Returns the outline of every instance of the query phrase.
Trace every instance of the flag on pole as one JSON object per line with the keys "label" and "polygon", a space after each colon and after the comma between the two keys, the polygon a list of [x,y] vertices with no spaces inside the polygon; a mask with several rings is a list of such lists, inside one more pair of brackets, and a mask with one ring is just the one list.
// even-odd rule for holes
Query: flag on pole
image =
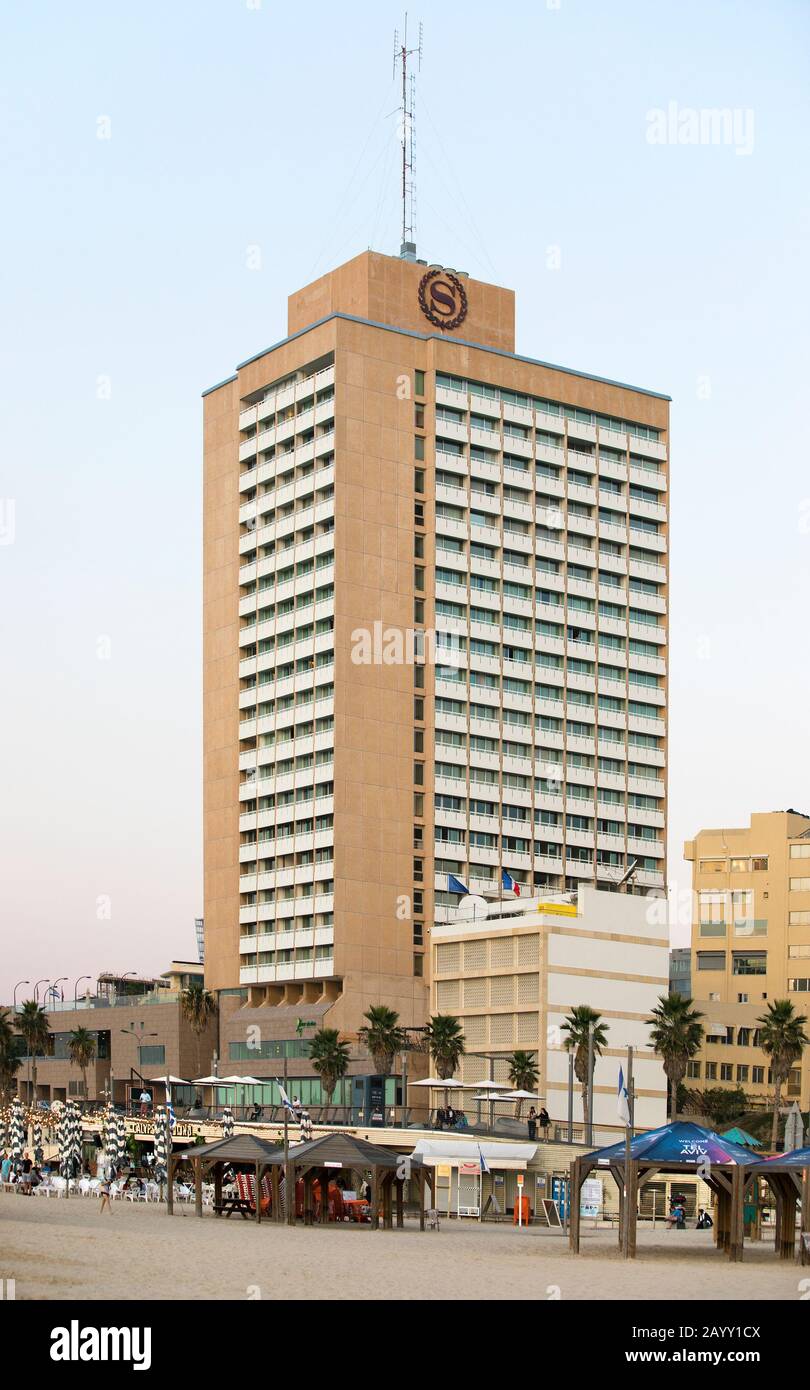
{"label": "flag on pole", "polygon": [[491,1171],[482,1150],[481,1146],[479,1141],[478,1148],[481,1171],[483,1173],[488,1173]]}
{"label": "flag on pole", "polygon": [[628,1091],[624,1080],[623,1069],[620,1065],[618,1082],[617,1105],[618,1115],[620,1119],[626,1126],[630,1126],[630,1111]]}
{"label": "flag on pole", "polygon": [[287,1093],[278,1078],[276,1078],[276,1083],[278,1087],[284,1108],[294,1117],[296,1116],[296,1112],[291,1102]]}
{"label": "flag on pole", "polygon": [[455,894],[462,895],[469,895],[469,889],[465,886],[461,880],[452,874],[448,874],[448,891]]}
{"label": "flag on pole", "polygon": [[521,891],[520,886],[511,874],[502,868],[502,891],[513,892],[516,897],[520,897]]}

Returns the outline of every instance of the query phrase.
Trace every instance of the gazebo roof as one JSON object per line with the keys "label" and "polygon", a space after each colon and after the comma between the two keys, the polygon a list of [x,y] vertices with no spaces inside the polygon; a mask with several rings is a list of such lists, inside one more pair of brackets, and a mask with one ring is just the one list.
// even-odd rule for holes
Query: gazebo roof
{"label": "gazebo roof", "polygon": [[[630,1156],[633,1161],[641,1161],[650,1165],[672,1163],[687,1167],[698,1167],[708,1161],[716,1165],[749,1166],[757,1161],[748,1149],[710,1130],[690,1122],[677,1122],[638,1135],[631,1141]],[[620,1142],[584,1156],[583,1163],[592,1165],[623,1162],[625,1157],[625,1142]]]}
{"label": "gazebo roof", "polygon": [[[333,1132],[304,1143],[291,1146],[289,1150],[289,1160],[296,1165],[305,1164],[312,1167],[333,1165],[355,1169],[380,1167],[396,1168],[402,1159],[400,1154],[346,1133]],[[284,1161],[284,1146],[276,1146],[266,1161],[279,1163]],[[414,1166],[422,1162],[415,1154],[410,1160]]]}
{"label": "gazebo roof", "polygon": [[266,1163],[270,1161],[269,1156],[276,1152],[276,1146],[265,1140],[250,1134],[240,1134],[229,1138],[215,1141],[208,1144],[193,1146],[174,1153],[174,1159],[187,1158],[219,1160],[236,1163]]}
{"label": "gazebo roof", "polygon": [[728,1130],[721,1133],[721,1138],[729,1140],[744,1147],[754,1148],[758,1148],[762,1147],[761,1142],[745,1130],[739,1127],[733,1127]]}
{"label": "gazebo roof", "polygon": [[764,1172],[768,1169],[786,1168],[793,1170],[799,1170],[810,1167],[810,1147],[804,1147],[782,1154],[777,1154],[760,1162],[759,1171]]}

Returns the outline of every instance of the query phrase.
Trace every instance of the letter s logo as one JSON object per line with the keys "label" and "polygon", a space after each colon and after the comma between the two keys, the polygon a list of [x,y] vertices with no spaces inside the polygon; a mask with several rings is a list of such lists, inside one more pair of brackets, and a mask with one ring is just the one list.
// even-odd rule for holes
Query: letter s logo
{"label": "letter s logo", "polygon": [[421,310],[429,321],[444,331],[458,328],[467,316],[468,304],[466,291],[460,279],[451,272],[438,269],[428,270],[419,283],[418,299]]}
{"label": "letter s logo", "polygon": [[450,285],[445,281],[437,280],[432,283],[430,287],[431,304],[436,312],[442,312],[442,307],[445,314],[450,315],[456,311],[456,302],[452,294]]}

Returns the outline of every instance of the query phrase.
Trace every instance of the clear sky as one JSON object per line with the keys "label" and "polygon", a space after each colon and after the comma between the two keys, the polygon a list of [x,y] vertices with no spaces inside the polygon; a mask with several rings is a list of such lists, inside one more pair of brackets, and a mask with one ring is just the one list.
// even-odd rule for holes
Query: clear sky
{"label": "clear sky", "polygon": [[[4,174],[0,498],[1,749],[0,1001],[18,979],[76,977],[109,968],[155,972],[194,952],[193,917],[201,911],[201,391],[285,333],[287,293],[365,248],[399,251],[393,34],[403,12],[390,3],[279,5],[268,0],[154,0],[139,4],[43,1],[6,8],[0,67],[0,121]],[[751,810],[810,808],[807,668],[810,484],[802,392],[807,374],[807,72],[810,8],[805,0],[516,0],[422,5],[426,51],[416,100],[419,254],[516,288],[520,352],[672,394],[671,879],[688,885],[681,843],[701,826],[744,823]],[[687,136],[690,111],[725,108],[738,113],[731,143],[652,143],[654,112],[671,106]]]}

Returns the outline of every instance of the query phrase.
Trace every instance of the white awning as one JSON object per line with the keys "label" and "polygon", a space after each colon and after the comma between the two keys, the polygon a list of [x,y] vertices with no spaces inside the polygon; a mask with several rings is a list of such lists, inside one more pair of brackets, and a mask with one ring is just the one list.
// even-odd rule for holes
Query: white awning
{"label": "white awning", "polygon": [[492,1142],[458,1141],[448,1138],[419,1138],[413,1152],[420,1157],[427,1166],[435,1167],[439,1165],[457,1167],[462,1164],[479,1162],[482,1153],[490,1169],[524,1170],[537,1153],[537,1145],[530,1143]]}

